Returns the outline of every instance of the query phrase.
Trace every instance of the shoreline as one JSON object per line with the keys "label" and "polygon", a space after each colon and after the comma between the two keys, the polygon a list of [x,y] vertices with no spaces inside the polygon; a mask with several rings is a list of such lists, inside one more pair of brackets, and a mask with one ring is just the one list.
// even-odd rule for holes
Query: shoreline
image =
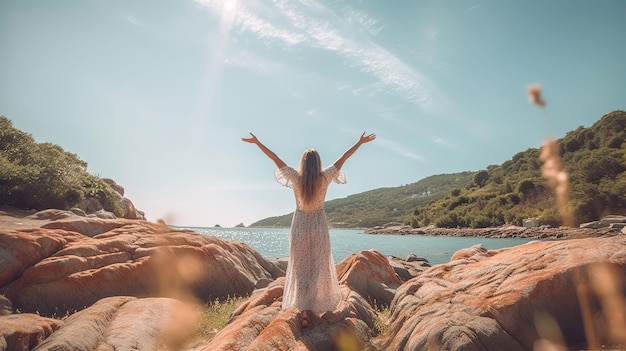
{"label": "shoreline", "polygon": [[611,228],[600,228],[596,229],[586,228],[562,227],[556,228],[536,227],[532,228],[513,226],[509,226],[482,228],[442,228],[432,227],[414,228],[410,226],[399,225],[397,226],[376,227],[364,230],[366,234],[383,235],[411,235],[434,236],[467,237],[501,238],[542,239],[562,240],[565,239],[576,239],[594,237],[600,237],[622,235],[622,233],[619,229]]}
{"label": "shoreline", "polygon": [[[510,238],[556,240],[623,235],[623,231],[619,229],[606,227],[593,229],[593,228],[560,227],[556,228],[542,227],[529,228],[510,225],[508,226],[481,228],[438,228],[433,226],[417,228],[405,225],[388,225],[369,228],[330,228],[334,229],[350,229],[363,230],[364,234],[383,235],[411,235],[434,236],[465,237],[502,238]],[[50,222],[52,218],[34,218],[30,216],[38,212],[34,210],[25,210],[2,206],[0,210],[0,229],[19,229],[38,228]],[[181,228],[190,228],[181,226]]]}

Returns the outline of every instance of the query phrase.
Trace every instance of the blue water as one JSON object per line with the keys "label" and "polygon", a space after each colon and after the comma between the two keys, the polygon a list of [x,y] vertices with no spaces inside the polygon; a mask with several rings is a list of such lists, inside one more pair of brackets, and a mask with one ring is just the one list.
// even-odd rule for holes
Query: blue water
{"label": "blue water", "polygon": [[[404,235],[379,235],[365,234],[363,230],[349,229],[331,229],[330,234],[331,246],[335,263],[339,262],[348,256],[363,250],[375,249],[385,255],[403,258],[412,253],[429,261],[431,265],[439,264],[448,262],[453,254],[460,249],[467,248],[476,244],[481,244],[488,249],[495,249],[514,246],[532,241],[529,239],[506,238],[502,239],[487,238]],[[264,257],[270,259],[287,257],[289,253],[289,229],[284,228],[187,228],[196,232],[229,240],[243,242],[257,251]]]}

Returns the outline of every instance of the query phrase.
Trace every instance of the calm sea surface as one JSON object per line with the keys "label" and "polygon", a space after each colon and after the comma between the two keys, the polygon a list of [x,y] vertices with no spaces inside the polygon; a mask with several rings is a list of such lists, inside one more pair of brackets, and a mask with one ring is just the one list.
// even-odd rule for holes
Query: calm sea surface
{"label": "calm sea surface", "polygon": [[[454,252],[460,249],[469,247],[476,244],[481,244],[488,249],[495,249],[514,246],[531,241],[531,239],[504,239],[460,237],[397,235],[377,235],[365,234],[363,230],[347,229],[330,229],[331,246],[335,263],[339,262],[348,256],[363,250],[375,249],[388,257],[390,255],[403,258],[412,253],[429,261],[431,265],[439,264],[448,262]],[[289,229],[265,228],[208,228],[186,227],[196,232],[229,240],[243,242],[257,251],[263,256],[269,259],[288,257],[289,253]]]}

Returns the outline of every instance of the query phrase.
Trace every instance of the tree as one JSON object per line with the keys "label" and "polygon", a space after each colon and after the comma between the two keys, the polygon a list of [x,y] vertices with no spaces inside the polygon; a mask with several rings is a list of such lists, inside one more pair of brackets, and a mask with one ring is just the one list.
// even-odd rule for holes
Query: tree
{"label": "tree", "polygon": [[480,187],[483,187],[489,178],[489,172],[485,170],[481,170],[476,173],[473,178],[473,182]]}

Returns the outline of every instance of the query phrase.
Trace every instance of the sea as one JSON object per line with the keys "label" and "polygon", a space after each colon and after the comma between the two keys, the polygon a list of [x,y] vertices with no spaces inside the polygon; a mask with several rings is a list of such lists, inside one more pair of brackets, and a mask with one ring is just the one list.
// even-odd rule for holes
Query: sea
{"label": "sea", "polygon": [[[524,244],[535,239],[507,238],[449,237],[445,236],[397,235],[381,235],[367,234],[361,229],[330,229],[331,246],[334,262],[338,263],[347,257],[360,251],[374,249],[386,256],[395,256],[403,259],[412,254],[425,259],[432,265],[447,263],[456,251],[481,243],[486,249],[497,249]],[[182,229],[189,229],[201,234],[208,235],[232,241],[243,242],[254,249],[267,259],[287,258],[289,254],[289,228],[246,228],[242,227],[230,228],[213,227],[209,228],[197,227],[178,227]]]}

